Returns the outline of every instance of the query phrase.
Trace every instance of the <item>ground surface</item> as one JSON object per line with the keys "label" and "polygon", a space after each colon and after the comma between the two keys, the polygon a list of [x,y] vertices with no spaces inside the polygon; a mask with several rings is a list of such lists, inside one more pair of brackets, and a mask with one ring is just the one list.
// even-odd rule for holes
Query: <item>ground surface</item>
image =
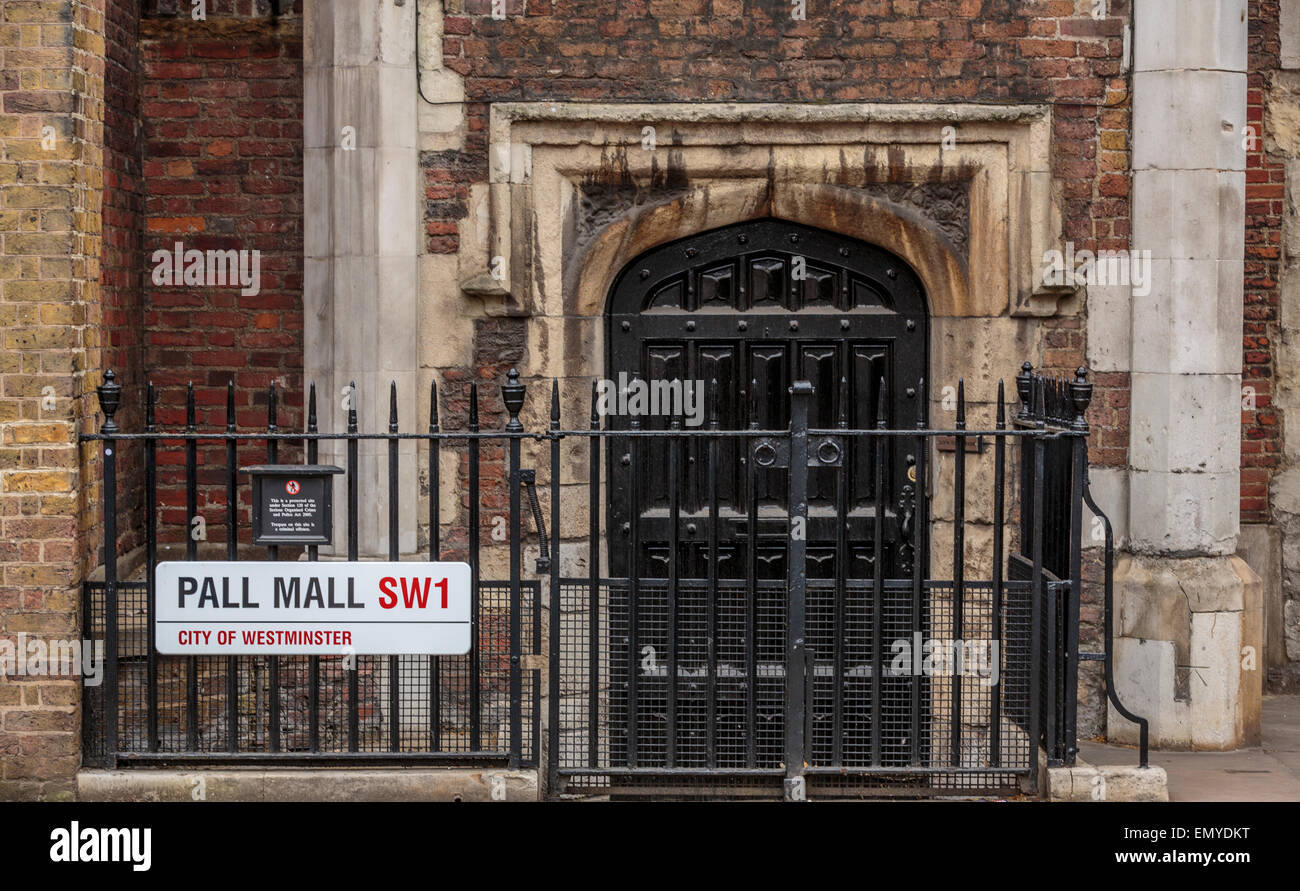
{"label": "ground surface", "polygon": [[[1225,752],[1151,752],[1150,763],[1163,767],[1167,771],[1170,801],[1300,801],[1300,695],[1264,696],[1261,747]],[[1131,748],[1086,741],[1080,744],[1080,757],[1093,764],[1104,765],[1136,763],[1137,752]]]}

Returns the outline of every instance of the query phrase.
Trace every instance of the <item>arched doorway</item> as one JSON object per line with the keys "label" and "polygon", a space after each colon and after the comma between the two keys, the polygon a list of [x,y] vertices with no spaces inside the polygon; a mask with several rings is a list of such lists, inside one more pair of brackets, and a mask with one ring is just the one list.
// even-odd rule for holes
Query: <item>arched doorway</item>
{"label": "arched doorway", "polygon": [[[681,411],[610,413],[604,422],[613,429],[661,430],[715,422],[720,430],[786,430],[791,420],[791,387],[797,380],[812,383],[809,428],[873,428],[882,409],[886,427],[907,427],[926,417],[919,384],[928,366],[928,320],[924,290],[915,272],[895,255],[871,244],[809,226],[771,218],[735,224],[656,247],[629,262],[614,281],[607,305],[607,378],[625,392],[639,379],[644,389],[682,394]],[[606,530],[611,577],[637,580],[611,597],[610,626],[612,660],[611,757],[616,762],[650,766],[771,767],[782,762],[786,698],[785,587],[792,550],[787,468],[760,468],[744,439],[642,437],[636,447],[611,448],[607,456]],[[809,703],[810,761],[868,763],[860,735],[868,723],[906,712],[890,691],[876,704],[866,703],[864,679],[849,680],[855,661],[866,657],[835,644],[835,638],[862,640],[869,610],[855,608],[852,580],[870,580],[874,573],[876,510],[880,509],[883,576],[906,578],[927,526],[914,517],[905,491],[915,458],[908,443],[889,439],[880,492],[868,444],[848,442],[842,468],[809,468],[807,484],[808,516],[801,555],[807,578],[836,581],[809,590],[806,632],[810,652],[837,653],[834,672],[815,672]],[[700,696],[682,695],[682,684],[658,684],[657,646],[672,647],[679,677],[704,677]],[[904,763],[917,746],[907,721],[886,728],[881,763]],[[834,713],[836,726],[818,726],[819,716]],[[713,577],[740,585],[711,585]]]}

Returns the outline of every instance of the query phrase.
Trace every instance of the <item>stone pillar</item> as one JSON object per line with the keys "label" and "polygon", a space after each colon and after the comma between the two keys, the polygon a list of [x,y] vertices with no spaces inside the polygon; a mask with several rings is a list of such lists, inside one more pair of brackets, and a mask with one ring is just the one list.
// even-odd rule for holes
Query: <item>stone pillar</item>
{"label": "stone pillar", "polygon": [[[389,381],[396,381],[401,429],[420,430],[417,391],[417,255],[421,231],[414,5],[381,0],[351,0],[345,3],[305,4],[304,80],[305,198],[304,339],[306,380],[317,383],[321,431],[344,431],[349,381],[355,381],[360,430],[367,433],[388,431]],[[359,544],[362,556],[388,555],[388,499],[386,443],[363,441],[360,448]],[[414,443],[402,443],[399,485],[399,543],[402,554],[416,551],[417,492]],[[346,494],[342,477],[336,478],[334,554],[346,553],[347,531]],[[345,448],[341,442],[321,446],[321,461],[344,466]]]}
{"label": "stone pillar", "polygon": [[[1165,747],[1227,749],[1249,744],[1258,738],[1261,634],[1260,580],[1235,553],[1239,529],[1241,340],[1244,244],[1247,0],[1136,0],[1134,33],[1133,132],[1133,251],[1151,251],[1151,293],[1132,298],[1129,547],[1133,554],[1120,562],[1117,574],[1117,686],[1128,707],[1151,719],[1152,743]],[[1135,741],[1136,728],[1111,711],[1109,726],[1112,739]]]}

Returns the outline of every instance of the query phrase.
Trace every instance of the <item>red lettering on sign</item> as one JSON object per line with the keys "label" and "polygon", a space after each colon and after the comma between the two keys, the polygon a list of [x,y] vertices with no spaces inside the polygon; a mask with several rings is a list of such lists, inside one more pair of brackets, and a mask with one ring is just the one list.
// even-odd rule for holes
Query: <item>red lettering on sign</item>
{"label": "red lettering on sign", "polygon": [[426,609],[431,579],[425,576],[423,590],[420,589],[420,579],[412,578],[409,592],[406,578],[401,579],[401,584],[404,607],[408,609],[412,608],[414,601],[420,609]]}
{"label": "red lettering on sign", "polygon": [[396,584],[396,579],[392,577],[385,577],[380,580],[379,586],[381,593],[379,599],[380,607],[386,609],[391,609],[396,605],[397,597],[394,587]]}

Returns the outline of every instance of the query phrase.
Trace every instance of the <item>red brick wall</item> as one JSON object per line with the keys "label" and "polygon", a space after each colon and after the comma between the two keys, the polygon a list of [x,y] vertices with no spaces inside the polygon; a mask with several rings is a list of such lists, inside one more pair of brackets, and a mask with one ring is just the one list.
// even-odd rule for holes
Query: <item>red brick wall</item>
{"label": "red brick wall", "polygon": [[[136,3],[132,0],[105,0],[105,86],[102,245],[100,276],[103,336],[102,370],[113,369],[118,383],[135,398],[125,399],[115,419],[123,429],[138,429],[143,420],[143,405],[139,397],[145,378],[143,335],[144,310],[141,283],[144,267],[140,237],[144,226],[138,79],[139,63]],[[139,543],[144,513],[143,458],[140,449],[128,449],[119,453],[118,470],[119,553],[127,553]]]}
{"label": "red brick wall", "polygon": [[[1122,34],[1130,3],[1111,1],[1108,20],[1091,19],[1092,2],[1060,0],[807,0],[807,20],[793,21],[789,4],[728,0],[510,0],[504,21],[490,18],[491,0],[446,0],[443,49],[445,64],[465,77],[468,131],[465,151],[424,152],[426,249],[432,253],[456,253],[469,184],[487,181],[486,136],[488,102],[505,100],[726,101],[1052,102],[1054,106],[1053,164],[1062,191],[1065,235],[1078,249],[1129,249],[1128,86],[1121,74]],[[1121,467],[1127,461],[1128,375],[1110,374],[1095,377],[1093,461]],[[1081,318],[1050,320],[1046,366],[1057,373],[1071,373],[1086,357]]]}
{"label": "red brick wall", "polygon": [[[273,381],[281,393],[278,416],[280,427],[301,428],[304,383],[302,379],[302,21],[299,12],[268,18],[262,6],[238,3],[235,15],[224,15],[222,5],[211,3],[205,23],[181,17],[146,18],[141,25],[141,109],[144,125],[145,224],[141,250],[148,264],[155,250],[171,250],[178,240],[186,249],[260,251],[260,293],[241,295],[239,287],[157,286],[145,268],[143,321],[145,362],[158,393],[158,424],[184,425],[186,385],[194,382],[199,429],[224,429],[227,381],[236,383],[236,420],[241,429],[266,427],[268,389]],[[221,541],[224,512],[224,451],[218,446],[200,458],[200,510],[209,523],[209,539]],[[177,538],[185,523],[181,455],[174,451],[159,460],[166,465],[160,487],[164,538]],[[259,448],[240,463],[259,463],[265,456]]]}
{"label": "red brick wall", "polygon": [[1254,409],[1243,399],[1242,426],[1241,522],[1267,522],[1269,518],[1268,485],[1282,458],[1282,431],[1280,414],[1273,403],[1274,341],[1277,332],[1285,191],[1285,167],[1283,161],[1266,153],[1267,134],[1263,132],[1263,99],[1271,72],[1278,66],[1278,0],[1251,0],[1249,29],[1248,122],[1258,136],[1252,148],[1248,145],[1247,157],[1243,356],[1243,388],[1253,388]]}

